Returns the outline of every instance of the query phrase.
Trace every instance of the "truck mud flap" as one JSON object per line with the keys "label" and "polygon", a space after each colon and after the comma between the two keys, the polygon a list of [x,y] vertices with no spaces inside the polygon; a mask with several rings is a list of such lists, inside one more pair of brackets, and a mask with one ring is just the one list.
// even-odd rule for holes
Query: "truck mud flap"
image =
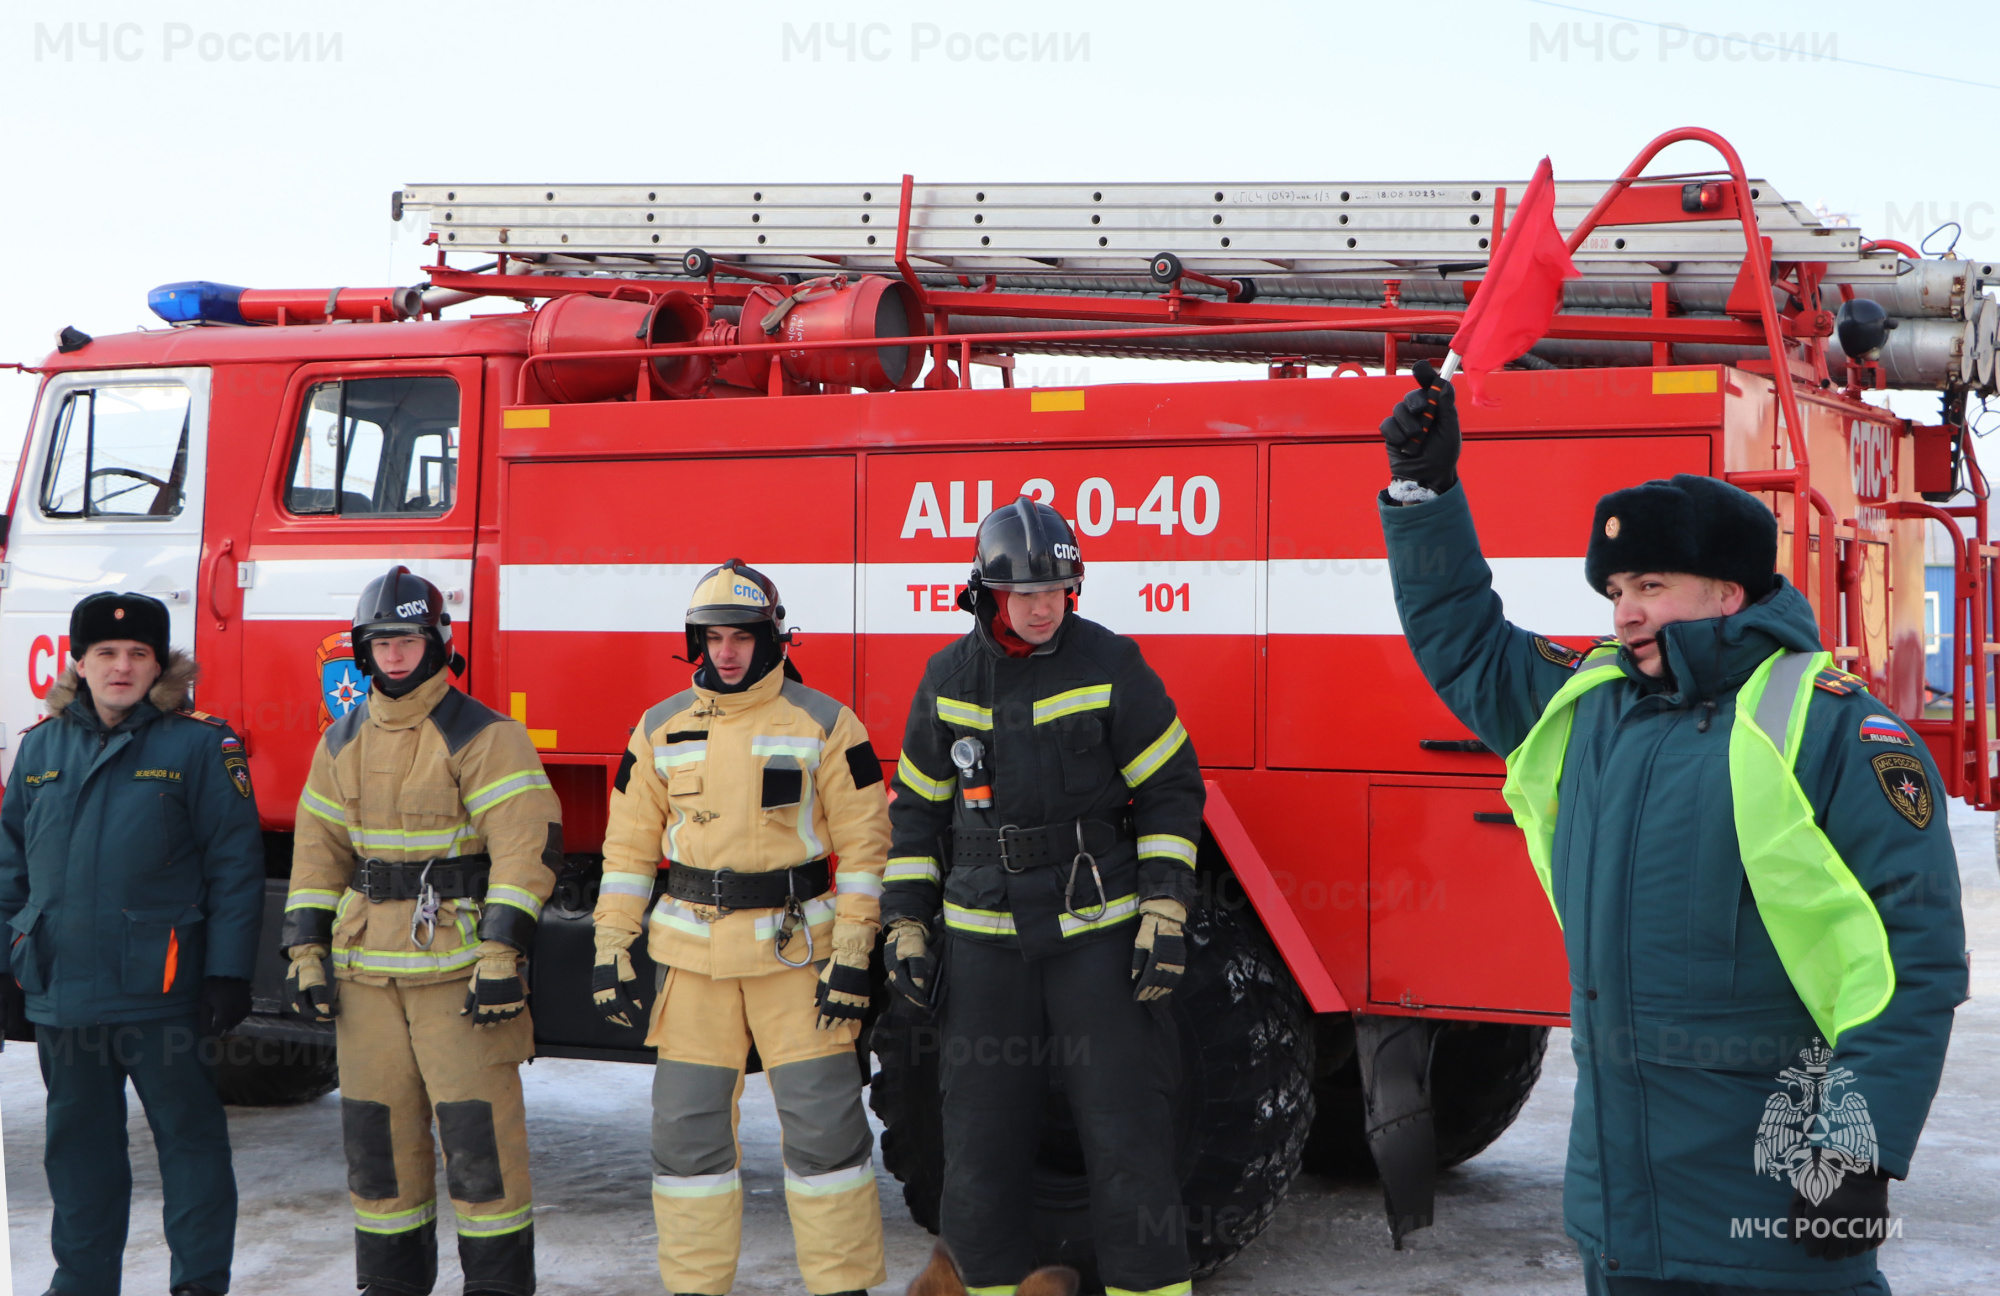
{"label": "truck mud flap", "polygon": [[1400,1250],[1405,1235],[1433,1223],[1437,1157],[1429,1072],[1439,1023],[1421,1018],[1353,1014],[1360,1075],[1365,1099],[1366,1139],[1383,1185],[1386,1211],[1395,1249]]}

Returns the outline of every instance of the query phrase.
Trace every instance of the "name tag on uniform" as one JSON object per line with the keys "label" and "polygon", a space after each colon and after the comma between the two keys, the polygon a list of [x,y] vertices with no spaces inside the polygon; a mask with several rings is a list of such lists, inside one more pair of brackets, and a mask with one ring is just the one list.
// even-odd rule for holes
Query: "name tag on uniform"
{"label": "name tag on uniform", "polygon": [[56,780],[60,774],[61,770],[49,770],[40,774],[24,774],[24,781],[27,786],[38,786],[44,783]]}
{"label": "name tag on uniform", "polygon": [[136,770],[133,776],[136,779],[146,779],[177,782],[182,781],[182,772],[178,770],[159,768]]}

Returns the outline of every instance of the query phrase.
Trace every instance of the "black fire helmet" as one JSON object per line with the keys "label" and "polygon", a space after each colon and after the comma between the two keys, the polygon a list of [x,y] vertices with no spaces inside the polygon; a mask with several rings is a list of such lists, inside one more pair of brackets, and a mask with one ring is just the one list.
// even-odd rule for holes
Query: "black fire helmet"
{"label": "black fire helmet", "polygon": [[976,540],[975,563],[960,604],[970,611],[980,589],[1029,593],[1058,589],[1079,590],[1085,573],[1075,532],[1056,510],[1025,495],[990,512],[980,523]]}
{"label": "black fire helmet", "polygon": [[[350,634],[358,668],[387,696],[400,697],[415,689],[449,664],[455,673],[463,672],[463,659],[451,649],[450,614],[444,611],[442,593],[432,582],[411,573],[405,566],[397,565],[365,587],[358,600]],[[422,663],[411,675],[397,682],[377,675],[372,650],[368,646],[373,640],[413,635],[426,639],[427,649]]]}

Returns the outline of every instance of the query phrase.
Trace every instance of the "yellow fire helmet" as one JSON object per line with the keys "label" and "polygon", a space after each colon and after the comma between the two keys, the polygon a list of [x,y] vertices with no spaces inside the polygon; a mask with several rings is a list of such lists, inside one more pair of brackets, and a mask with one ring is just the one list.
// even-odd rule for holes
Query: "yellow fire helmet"
{"label": "yellow fire helmet", "polygon": [[767,626],[774,645],[785,640],[784,609],[773,580],[735,558],[705,574],[697,584],[685,616],[689,660],[698,660],[704,649],[705,627],[716,625]]}

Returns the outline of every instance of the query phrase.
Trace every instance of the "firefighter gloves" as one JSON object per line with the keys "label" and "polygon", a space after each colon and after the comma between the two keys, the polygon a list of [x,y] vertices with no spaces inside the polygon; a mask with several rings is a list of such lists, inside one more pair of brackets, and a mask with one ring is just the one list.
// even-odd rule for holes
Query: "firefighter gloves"
{"label": "firefighter gloves", "polygon": [[[607,943],[605,930],[600,928],[597,935],[598,948],[591,979],[592,1001],[606,1021],[614,1026],[630,1028],[645,1018],[645,1007],[636,994],[637,980],[627,948],[631,938],[625,935],[623,944]],[[622,933],[609,933],[614,939]]]}
{"label": "firefighter gloves", "polygon": [[308,1021],[330,1023],[338,1013],[334,989],[327,978],[325,961],[329,953],[327,945],[306,944],[292,947],[290,951],[291,961],[285,984],[286,999],[290,1012]]}
{"label": "firefighter gloves", "polygon": [[1405,503],[1419,502],[1428,496],[1409,496],[1394,483],[1408,482],[1433,495],[1445,492],[1457,483],[1456,468],[1461,445],[1460,427],[1455,407],[1455,393],[1450,383],[1439,381],[1434,370],[1422,362],[1412,367],[1420,386],[1407,393],[1379,428],[1387,448],[1392,474],[1391,497]]}
{"label": "firefighter gloves", "polygon": [[1186,963],[1183,931],[1187,909],[1179,901],[1163,898],[1150,898],[1141,903],[1139,928],[1134,946],[1131,976],[1136,981],[1135,998],[1141,1002],[1163,1001],[1171,995],[1181,980]]}
{"label": "firefighter gloves", "polygon": [[474,1026],[493,1026],[519,1016],[527,1009],[525,987],[520,973],[517,953],[511,947],[497,941],[482,941],[479,947],[480,959],[468,987],[461,1016],[472,1016]]}
{"label": "firefighter gloves", "polygon": [[819,1030],[831,1030],[849,1021],[859,1021],[863,1017],[871,997],[868,969],[875,931],[872,925],[836,922],[834,930],[832,952],[814,993],[819,1013],[816,1025]]}
{"label": "firefighter gloves", "polygon": [[932,991],[936,976],[936,957],[928,949],[928,931],[922,923],[913,919],[904,919],[890,924],[884,952],[890,985],[905,1001],[927,1012],[932,1004]]}

